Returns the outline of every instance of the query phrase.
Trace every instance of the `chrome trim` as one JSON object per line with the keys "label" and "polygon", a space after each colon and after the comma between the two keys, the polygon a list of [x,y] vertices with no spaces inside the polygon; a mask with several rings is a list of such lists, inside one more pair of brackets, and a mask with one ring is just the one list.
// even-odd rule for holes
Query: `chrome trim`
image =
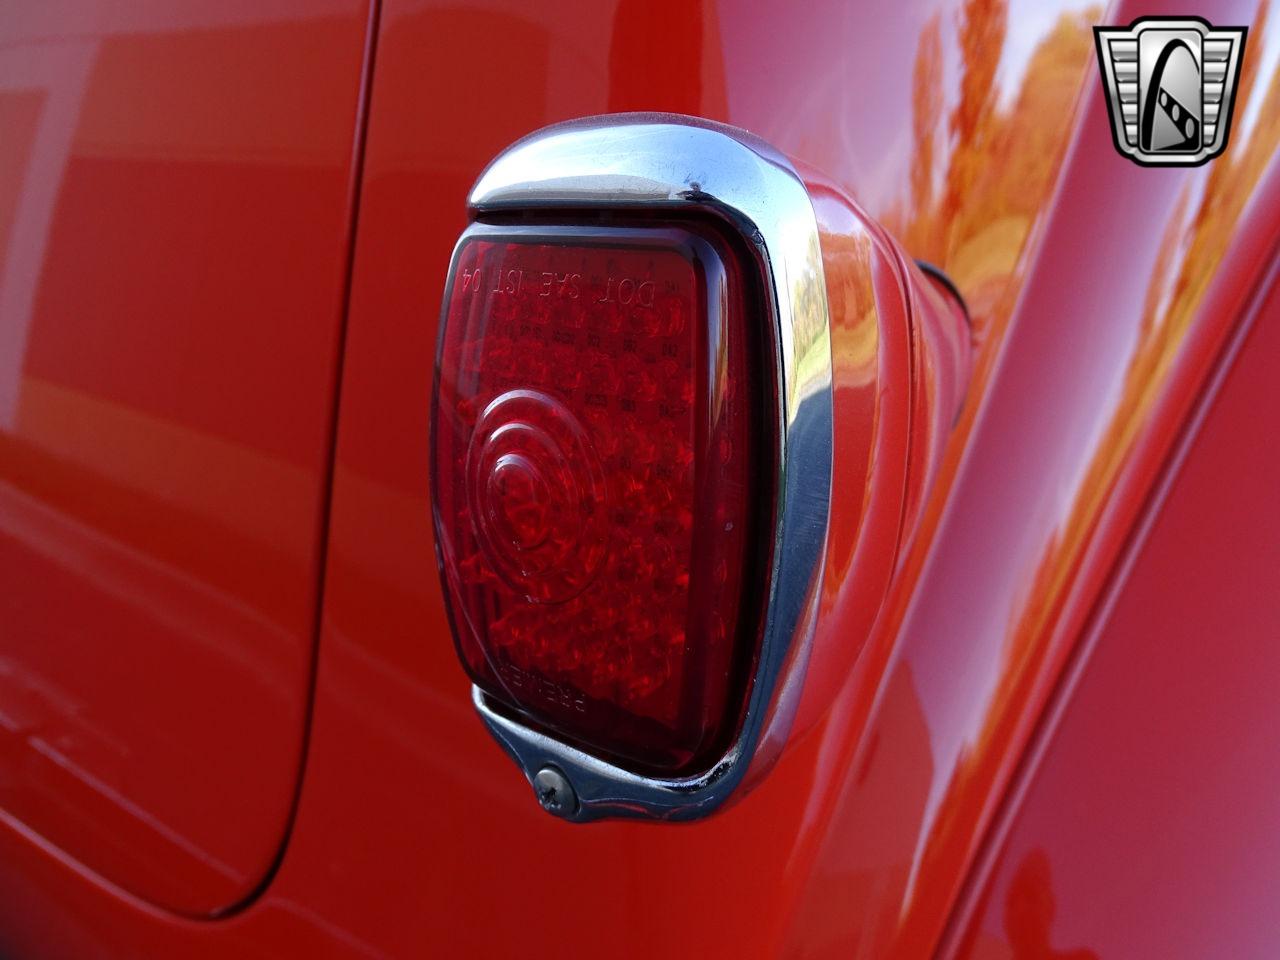
{"label": "chrome trim", "polygon": [[481,690],[473,688],[473,703],[495,737],[523,769],[529,781],[546,765],[560,769],[571,783],[580,803],[572,819],[587,820],[608,816],[684,819],[700,816],[719,806],[742,781],[749,767],[763,771],[773,761],[790,725],[807,663],[823,569],[831,500],[833,403],[829,310],[816,217],[805,185],[787,159],[763,141],[741,130],[693,118],[659,114],[628,114],[590,118],[545,128],[514,144],[493,161],[476,182],[468,202],[473,217],[505,212],[571,208],[587,210],[639,208],[716,217],[730,225],[755,253],[763,276],[776,349],[774,376],[780,387],[773,561],[758,664],[741,730],[727,753],[704,774],[679,780],[636,775],[531,729],[495,710]]}

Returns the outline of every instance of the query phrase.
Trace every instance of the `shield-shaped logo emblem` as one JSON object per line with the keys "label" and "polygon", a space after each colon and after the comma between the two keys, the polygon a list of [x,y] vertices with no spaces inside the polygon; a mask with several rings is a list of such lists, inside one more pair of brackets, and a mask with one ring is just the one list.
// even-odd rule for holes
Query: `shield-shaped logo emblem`
{"label": "shield-shaped logo emblem", "polygon": [[1134,21],[1128,28],[1094,28],[1098,57],[1107,94],[1115,145],[1120,152],[1140,164],[1154,166],[1195,166],[1218,156],[1226,147],[1247,27],[1214,27],[1199,18],[1145,17]]}

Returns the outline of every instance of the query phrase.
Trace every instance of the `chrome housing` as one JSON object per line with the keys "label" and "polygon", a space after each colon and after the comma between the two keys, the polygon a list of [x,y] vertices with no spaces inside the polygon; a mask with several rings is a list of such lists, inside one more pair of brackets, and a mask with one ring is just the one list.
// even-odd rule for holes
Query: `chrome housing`
{"label": "chrome housing", "polygon": [[468,198],[471,216],[545,210],[643,210],[716,217],[740,235],[759,260],[775,346],[774,375],[779,386],[775,490],[777,495],[768,596],[756,675],[749,686],[747,710],[737,738],[721,759],[702,775],[680,779],[653,778],[629,772],[527,727],[493,708],[480,688],[473,688],[473,703],[495,737],[522,768],[530,783],[544,766],[560,769],[578,796],[571,820],[589,820],[608,816],[683,819],[704,815],[719,806],[741,783],[752,762],[761,770],[771,763],[791,722],[808,656],[824,562],[832,486],[832,380],[829,309],[815,214],[806,188],[787,159],[757,137],[731,127],[677,115],[629,114],[589,118],[544,128],[506,149],[481,175]]}

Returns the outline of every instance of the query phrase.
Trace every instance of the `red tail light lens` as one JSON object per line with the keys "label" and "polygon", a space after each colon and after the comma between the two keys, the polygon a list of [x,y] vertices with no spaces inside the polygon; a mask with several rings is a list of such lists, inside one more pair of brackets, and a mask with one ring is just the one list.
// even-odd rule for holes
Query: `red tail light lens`
{"label": "red tail light lens", "polygon": [[771,501],[762,425],[767,421],[757,342],[762,322],[752,315],[750,285],[729,249],[712,230],[663,227],[537,228],[476,225],[468,230],[455,253],[445,305],[434,413],[433,472],[436,531],[445,586],[460,653],[474,681],[490,698],[557,736],[634,768],[671,772],[691,770],[724,748],[740,717],[762,602],[761,504]]}

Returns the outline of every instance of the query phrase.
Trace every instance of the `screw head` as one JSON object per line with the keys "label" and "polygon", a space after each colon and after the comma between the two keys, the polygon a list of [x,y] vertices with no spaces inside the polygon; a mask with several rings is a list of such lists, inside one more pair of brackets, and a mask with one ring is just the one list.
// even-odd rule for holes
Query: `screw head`
{"label": "screw head", "polygon": [[548,766],[538,771],[533,780],[533,786],[539,803],[548,813],[563,818],[569,818],[576,812],[578,804],[576,795],[572,786],[562,772],[554,767]]}

